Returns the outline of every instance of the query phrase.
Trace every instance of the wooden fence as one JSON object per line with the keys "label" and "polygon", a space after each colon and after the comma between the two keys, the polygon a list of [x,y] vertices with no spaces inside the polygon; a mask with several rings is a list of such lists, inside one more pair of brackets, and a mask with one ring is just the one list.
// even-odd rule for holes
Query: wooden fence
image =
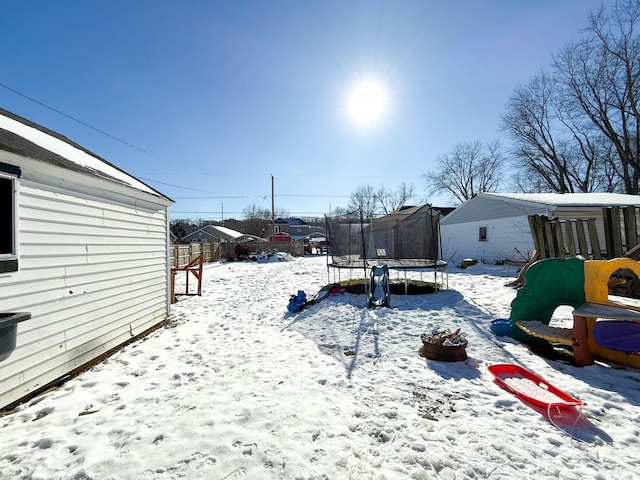
{"label": "wooden fence", "polygon": [[[189,244],[172,244],[170,248],[170,268],[176,268],[183,267],[194,261],[201,255],[203,256],[203,262],[214,262],[223,259],[227,259],[232,260],[236,258],[236,243],[193,243]],[[289,253],[293,256],[304,256],[304,244],[300,241],[292,242],[267,242],[251,243],[247,244],[250,250],[256,251],[257,253],[275,250]]]}
{"label": "wooden fence", "polygon": [[193,243],[189,244],[172,244],[170,248],[170,267],[173,268],[183,267],[194,261],[201,255],[202,255],[204,262],[210,262],[219,261],[221,257],[220,253],[221,251],[219,243]]}
{"label": "wooden fence", "polygon": [[607,258],[616,258],[621,256],[634,247],[639,244],[637,225],[636,208],[632,206],[627,207],[612,207],[603,209],[603,217],[605,228],[605,233],[607,253]]}
{"label": "wooden fence", "polygon": [[602,211],[602,220],[604,231],[604,250],[599,238],[597,223],[599,219],[591,218],[565,220],[551,219],[545,216],[533,215],[528,217],[535,250],[539,252],[540,258],[567,258],[579,255],[585,258],[597,260],[605,258],[609,259],[620,257],[637,245],[639,241],[636,206],[626,207],[605,207]]}

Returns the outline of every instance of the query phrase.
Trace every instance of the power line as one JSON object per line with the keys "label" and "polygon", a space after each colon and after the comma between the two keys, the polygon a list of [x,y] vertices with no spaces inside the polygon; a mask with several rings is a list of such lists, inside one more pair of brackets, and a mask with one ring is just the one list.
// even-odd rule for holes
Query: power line
{"label": "power line", "polygon": [[[172,198],[176,200],[184,200],[207,199],[237,198],[264,198],[266,195],[255,195],[251,196],[247,195],[240,196],[195,196],[183,197],[173,196]],[[292,194],[275,194],[274,197],[295,197],[318,198],[350,198],[350,196],[338,195],[308,195],[300,194],[302,195]]]}
{"label": "power line", "polygon": [[352,196],[348,195],[325,195],[305,194],[275,194],[276,197],[299,197],[320,198],[349,198]]}
{"label": "power line", "polygon": [[[215,211],[181,211],[171,210],[170,213],[173,214],[179,214],[184,215],[188,214],[211,215],[221,215],[221,210]],[[324,216],[328,212],[293,212],[291,213],[287,213],[288,216]],[[226,211],[225,209],[224,213],[225,217],[228,215],[244,215],[246,212],[230,211]],[[205,218],[203,217],[197,217],[200,218]]]}
{"label": "power line", "polygon": [[[178,163],[159,156],[107,132],[91,125],[77,118],[51,106],[2,83],[0,83],[0,87],[5,89],[39,105],[47,109],[65,117],[75,122],[99,133],[151,157],[162,161],[179,168],[189,171],[189,168]],[[191,171],[192,174],[196,174],[208,180],[217,181],[217,180],[208,177],[199,172],[195,172]],[[177,188],[189,188],[172,185]],[[144,180],[153,182],[153,180],[145,179]],[[163,182],[155,182],[159,184]]]}
{"label": "power line", "polygon": [[[205,196],[183,197],[179,197],[173,196],[172,198],[176,200],[193,200],[214,199],[234,199],[253,198],[247,195],[235,196],[228,195],[226,196],[222,195],[220,196]],[[257,195],[253,197],[263,198],[265,195]]]}
{"label": "power line", "polygon": [[[159,181],[143,177],[137,177],[140,179],[149,182],[172,187],[177,188],[194,191],[205,193],[213,194],[213,192],[208,191],[191,187],[187,187]],[[209,196],[187,197],[172,197],[175,199],[196,199],[219,198],[249,198],[252,196],[246,195],[237,195],[233,196]],[[255,195],[261,197],[263,195]]]}
{"label": "power line", "polygon": [[37,104],[74,121],[99,133],[150,156],[151,156],[160,160],[168,161],[152,153],[141,148],[104,131],[87,123],[61,111],[42,102],[21,92],[1,83],[0,82],[0,87],[4,88]]}
{"label": "power line", "polygon": [[[0,82],[0,87],[9,91],[88,128],[151,157],[162,161],[179,168],[188,169],[176,162],[166,159],[107,132],[91,125],[56,108],[50,106],[45,103],[4,84]],[[216,195],[209,191],[167,183],[142,177],[138,177],[139,179],[150,182],[182,189],[212,194],[212,196],[184,197],[173,197],[177,200],[196,199],[231,199],[254,198],[264,198],[264,195]],[[275,194],[276,197],[320,198],[350,198],[350,195],[323,195],[301,194]],[[292,177],[303,176],[298,174],[282,173],[277,176]],[[193,172],[207,180],[214,180],[199,172]],[[391,178],[387,176],[382,177],[371,176],[363,178]],[[320,176],[331,177],[336,178],[333,176],[320,174]],[[195,213],[210,213],[208,212],[192,212]],[[357,178],[345,176],[342,178]],[[247,175],[247,173],[243,173],[238,175]],[[261,174],[252,174],[255,175],[263,175]]]}

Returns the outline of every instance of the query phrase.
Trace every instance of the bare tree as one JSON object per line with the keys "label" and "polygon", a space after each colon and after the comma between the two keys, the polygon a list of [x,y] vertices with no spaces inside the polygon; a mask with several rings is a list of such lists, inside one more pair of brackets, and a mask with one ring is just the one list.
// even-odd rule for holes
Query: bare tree
{"label": "bare tree", "polygon": [[553,191],[549,186],[542,176],[541,176],[534,170],[524,165],[513,174],[510,179],[510,187],[514,192],[529,193],[545,193]]}
{"label": "bare tree", "polygon": [[185,236],[193,230],[193,226],[191,221],[187,219],[178,219],[170,221],[170,231],[174,234],[178,241],[181,241],[183,238]]}
{"label": "bare tree", "polygon": [[464,202],[480,192],[497,191],[500,185],[503,166],[505,162],[501,150],[499,142],[494,142],[484,146],[480,141],[458,143],[451,152],[437,158],[438,167],[436,171],[428,173],[422,176],[426,181],[431,194],[446,192],[460,202]]}
{"label": "bare tree", "polygon": [[599,144],[594,140],[593,129],[579,118],[566,111],[562,93],[562,87],[551,74],[541,72],[523,86],[517,88],[508,100],[506,113],[502,116],[502,126],[513,138],[512,155],[523,171],[519,178],[528,177],[529,185],[538,185],[539,190],[564,193],[592,191],[598,187],[596,171],[601,161],[598,152]]}
{"label": "bare tree", "polygon": [[244,219],[254,219],[269,220],[271,217],[271,210],[259,206],[254,204],[252,204],[242,209]]}
{"label": "bare tree", "polygon": [[272,233],[270,228],[271,220],[271,210],[253,204],[243,209],[243,217],[244,215],[243,227],[244,233],[263,237],[267,237]]}
{"label": "bare tree", "polygon": [[408,201],[415,197],[413,185],[407,184],[403,182],[394,190],[381,185],[377,190],[370,185],[364,185],[357,188],[351,193],[349,202],[346,208],[340,207],[333,208],[333,216],[344,216],[350,218],[356,219],[360,217],[367,218],[371,215],[380,214],[386,214],[399,209],[406,205]]}
{"label": "bare tree", "polygon": [[512,153],[526,172],[519,178],[527,178],[532,173],[543,180],[542,184],[548,190],[556,192],[568,192],[572,190],[572,186],[568,180],[565,163],[562,159],[553,134],[555,113],[553,96],[555,92],[553,78],[541,72],[527,84],[516,89],[509,99],[507,105],[507,112],[502,119],[503,128],[510,133],[514,140]]}
{"label": "bare tree", "polygon": [[383,186],[380,187],[375,194],[376,199],[383,213],[387,214],[399,209],[406,205],[415,195],[413,185],[408,185],[404,182],[395,190],[390,190]]}
{"label": "bare tree", "polygon": [[594,174],[597,178],[597,182],[603,191],[610,192],[624,191],[622,184],[623,175],[618,167],[619,164],[615,146],[610,142],[605,137],[601,136],[599,141],[600,147],[598,151],[602,161],[599,163],[599,167]]}
{"label": "bare tree", "polygon": [[496,191],[499,187],[502,180],[503,168],[505,164],[505,160],[501,150],[501,145],[499,141],[494,141],[487,144],[483,147],[479,163],[476,167],[474,174],[480,192],[485,192]]}
{"label": "bare tree", "polygon": [[640,178],[640,115],[638,103],[640,99],[640,39],[636,33],[640,20],[640,2],[635,0],[618,1],[608,12],[604,7],[589,17],[585,39],[566,47],[554,59],[554,66],[559,77],[565,86],[565,90],[570,106],[581,113],[614,147],[617,154],[616,167],[621,177],[625,193],[638,195]]}
{"label": "bare tree", "polygon": [[330,216],[333,217],[341,217],[346,221],[358,221],[360,218],[360,212],[358,209],[354,210],[350,210],[347,208],[338,206],[333,209]]}
{"label": "bare tree", "polygon": [[349,202],[347,208],[348,211],[358,211],[362,212],[363,217],[367,218],[371,215],[377,213],[377,197],[373,186],[368,185],[364,185],[357,188],[351,193]]}
{"label": "bare tree", "polygon": [[343,216],[348,214],[348,212],[347,208],[339,206],[335,206],[331,211],[329,216]]}
{"label": "bare tree", "polygon": [[523,170],[517,182],[527,178],[529,186],[536,185],[544,191],[569,192],[612,191],[621,190],[630,194],[638,194],[640,178],[640,117],[638,102],[640,98],[640,39],[636,32],[640,18],[640,0],[624,0],[615,4],[609,11],[603,8],[591,15],[581,40],[567,45],[554,56],[551,71],[536,76],[524,86],[517,89],[509,99],[502,124],[513,140],[513,155]]}

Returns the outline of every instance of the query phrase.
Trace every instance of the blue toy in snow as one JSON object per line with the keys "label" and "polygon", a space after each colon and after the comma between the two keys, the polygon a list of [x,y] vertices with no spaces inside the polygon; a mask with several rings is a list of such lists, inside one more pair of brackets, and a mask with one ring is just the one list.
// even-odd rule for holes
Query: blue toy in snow
{"label": "blue toy in snow", "polygon": [[290,297],[288,306],[287,307],[290,312],[297,312],[301,311],[304,307],[306,303],[306,293],[302,290],[298,290],[297,294]]}
{"label": "blue toy in snow", "polygon": [[312,305],[322,300],[331,294],[345,293],[344,292],[339,283],[334,283],[325,286],[315,295],[307,299],[305,292],[299,289],[297,295],[291,295],[288,306],[287,307],[290,312],[299,312],[309,305]]}

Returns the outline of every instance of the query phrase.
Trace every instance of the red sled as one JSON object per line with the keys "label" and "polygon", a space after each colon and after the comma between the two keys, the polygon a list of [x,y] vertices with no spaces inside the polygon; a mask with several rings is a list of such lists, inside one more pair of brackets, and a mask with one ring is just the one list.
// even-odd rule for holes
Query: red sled
{"label": "red sled", "polygon": [[587,404],[586,403],[572,396],[551,384],[547,382],[542,378],[534,373],[522,367],[512,364],[498,364],[489,366],[488,370],[494,375],[496,383],[503,388],[523,400],[537,406],[547,408],[554,406],[580,407]]}

